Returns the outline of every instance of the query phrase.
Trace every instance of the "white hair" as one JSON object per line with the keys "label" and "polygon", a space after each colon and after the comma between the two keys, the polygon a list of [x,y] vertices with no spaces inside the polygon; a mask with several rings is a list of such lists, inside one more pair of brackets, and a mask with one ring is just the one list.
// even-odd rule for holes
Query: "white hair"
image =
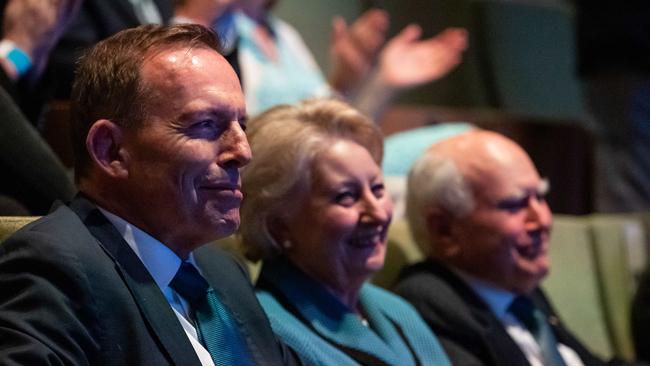
{"label": "white hair", "polygon": [[429,150],[415,162],[410,171],[407,184],[406,215],[413,238],[425,255],[431,255],[435,245],[427,220],[430,210],[434,208],[445,212],[456,217],[462,217],[468,215],[475,207],[475,201],[472,188],[461,173],[453,159],[446,155],[436,154],[434,150]]}

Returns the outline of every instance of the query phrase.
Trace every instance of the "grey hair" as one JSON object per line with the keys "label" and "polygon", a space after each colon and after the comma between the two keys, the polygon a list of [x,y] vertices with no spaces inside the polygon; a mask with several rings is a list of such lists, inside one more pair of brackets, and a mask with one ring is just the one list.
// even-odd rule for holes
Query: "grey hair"
{"label": "grey hair", "polygon": [[406,215],[412,235],[416,243],[425,255],[431,255],[435,245],[427,220],[430,209],[435,208],[443,211],[455,217],[462,217],[467,215],[474,209],[476,204],[471,186],[463,176],[452,158],[429,150],[415,162],[409,173],[407,185],[406,210]]}
{"label": "grey hair", "polygon": [[239,231],[241,242],[241,248],[247,258],[254,261],[271,258],[281,252],[281,247],[270,231],[270,227],[280,224],[294,213],[303,198],[310,191],[312,164],[316,157],[338,140],[342,139],[354,141],[367,149],[375,162],[380,166],[383,152],[383,138],[377,126],[368,118],[344,102],[328,99],[314,99],[294,106],[286,105],[273,108],[250,121],[247,133],[254,159],[242,170],[242,182],[244,197],[241,209],[241,225]]}

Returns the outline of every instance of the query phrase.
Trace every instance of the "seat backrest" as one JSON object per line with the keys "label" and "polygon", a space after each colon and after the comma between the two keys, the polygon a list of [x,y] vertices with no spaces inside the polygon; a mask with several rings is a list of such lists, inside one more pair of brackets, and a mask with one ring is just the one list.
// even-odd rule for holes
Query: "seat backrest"
{"label": "seat backrest", "polygon": [[598,276],[597,261],[593,252],[591,226],[588,216],[577,216],[555,215],[550,250],[550,255],[552,266],[549,276],[545,279],[542,285],[558,313],[560,318],[573,333],[593,351],[604,357],[610,357],[614,354],[607,323],[600,288],[600,280]]}
{"label": "seat backrest", "polygon": [[40,217],[34,216],[0,216],[0,243],[19,229],[25,225],[39,218]]}
{"label": "seat backrest", "polygon": [[480,75],[484,79],[482,84],[486,86],[489,103],[493,107],[502,108],[509,111],[547,117],[572,118],[582,119],[586,115],[579,83],[575,71],[574,19],[572,10],[569,6],[558,2],[544,3],[525,1],[476,0],[471,3],[470,12],[477,39],[473,46],[476,50]]}
{"label": "seat backrest", "polygon": [[388,243],[387,252],[383,268],[374,274],[371,281],[377,285],[389,289],[393,286],[402,268],[410,264],[423,260],[424,256],[422,252],[413,239],[409,229],[406,219],[398,219],[391,223],[388,233]]}
{"label": "seat backrest", "polygon": [[634,358],[634,350],[631,337],[630,320],[630,312],[632,299],[636,288],[636,279],[646,266],[646,243],[643,225],[637,215],[611,214],[594,214],[589,218],[592,234],[592,243],[595,256],[606,321],[611,336],[613,349],[616,356],[630,360]]}

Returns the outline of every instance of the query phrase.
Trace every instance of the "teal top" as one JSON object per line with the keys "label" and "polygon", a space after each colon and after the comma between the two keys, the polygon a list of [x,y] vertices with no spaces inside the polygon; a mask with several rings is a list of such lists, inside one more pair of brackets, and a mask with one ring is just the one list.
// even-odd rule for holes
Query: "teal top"
{"label": "teal top", "polygon": [[364,284],[360,292],[359,300],[367,319],[367,324],[354,312],[345,306],[322,285],[309,277],[283,258],[265,264],[258,280],[257,296],[269,318],[274,331],[283,341],[297,352],[308,364],[341,366],[365,364],[372,365],[451,365],[438,340],[413,307],[398,296],[370,284]]}

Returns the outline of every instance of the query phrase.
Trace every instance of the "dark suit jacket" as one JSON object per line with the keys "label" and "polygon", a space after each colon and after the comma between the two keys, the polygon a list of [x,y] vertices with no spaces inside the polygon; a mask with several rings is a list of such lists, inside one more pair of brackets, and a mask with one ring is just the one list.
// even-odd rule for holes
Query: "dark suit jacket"
{"label": "dark suit jacket", "polygon": [[[0,353],[0,364],[56,365],[200,365],[197,356],[171,307],[143,264],[117,231],[92,203],[78,196],[69,207],[61,206],[52,213],[20,230],[0,246]],[[227,254],[216,248],[205,247],[195,251],[195,257],[205,277],[236,321],[257,365],[294,364],[294,355],[276,339],[242,268]]]}
{"label": "dark suit jacket", "polygon": [[[397,293],[413,304],[438,337],[454,365],[473,365],[514,366],[529,365],[525,356],[499,320],[482,300],[465,282],[444,266],[435,262],[429,261],[419,263],[409,267],[402,271],[395,289]],[[539,288],[533,295],[533,299],[537,305],[547,316],[558,341],[573,349],[587,366],[605,364],[588,351],[562,324]]]}

